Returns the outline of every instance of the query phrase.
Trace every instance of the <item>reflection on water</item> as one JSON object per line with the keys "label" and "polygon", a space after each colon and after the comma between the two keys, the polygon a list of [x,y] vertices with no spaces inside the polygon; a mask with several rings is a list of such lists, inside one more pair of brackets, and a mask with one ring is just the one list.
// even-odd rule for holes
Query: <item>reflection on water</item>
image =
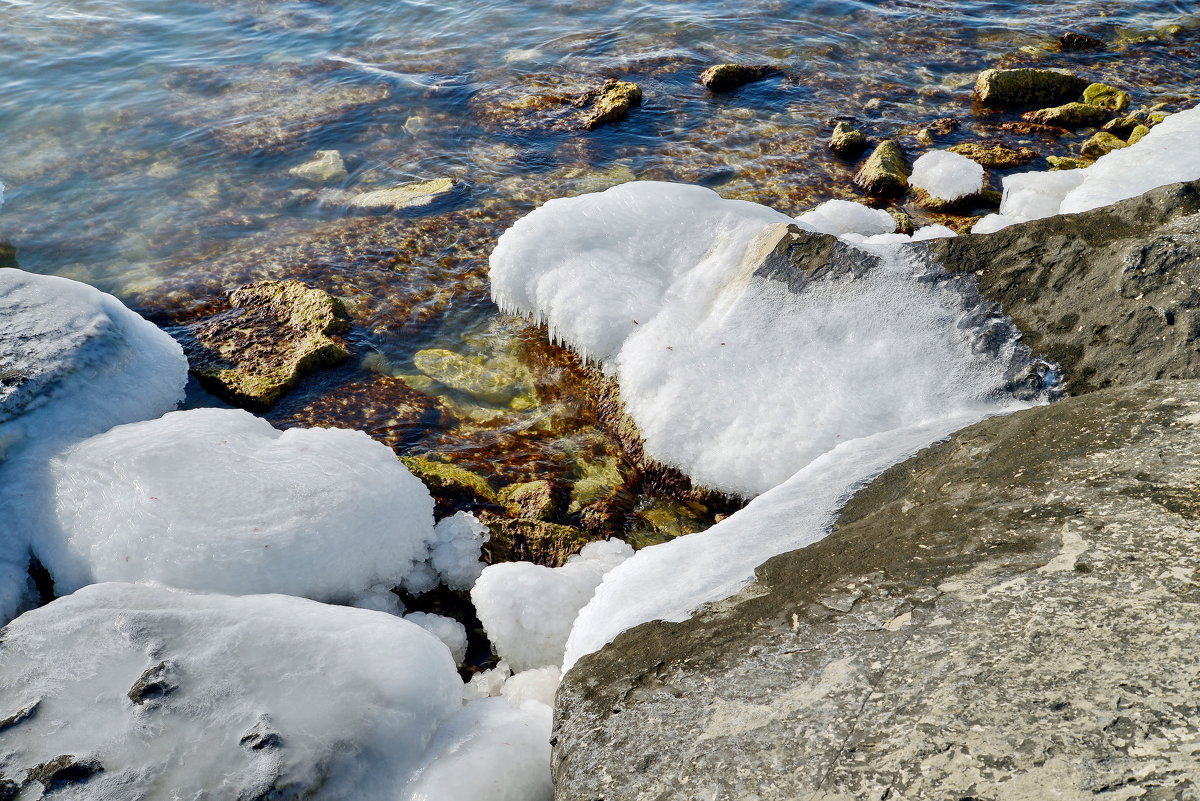
{"label": "reflection on water", "polygon": [[[689,181],[795,213],[831,196],[855,197],[850,168],[825,150],[830,117],[849,114],[872,136],[908,135],[934,119],[955,115],[965,123],[937,146],[1003,134],[994,120],[972,114],[969,88],[977,71],[993,65],[1064,65],[1131,89],[1136,105],[1192,98],[1200,18],[1184,0],[747,0],[736,4],[714,0],[524,0],[292,0],[0,0],[0,180],[8,186],[0,237],[16,244],[22,267],[95,282],[160,322],[189,319],[209,309],[222,291],[259,277],[297,277],[347,298],[357,323],[351,341],[362,363],[309,382],[278,421],[364,425],[397,447],[449,452],[491,474],[499,463],[521,475],[556,474],[574,479],[601,442],[589,404],[572,397],[560,357],[530,356],[530,334],[496,320],[486,292],[486,258],[495,236],[521,214],[550,197],[595,190],[636,177]],[[543,397],[532,409],[490,408],[421,376],[412,363],[415,351],[443,347],[482,361],[511,356],[542,361],[534,376]],[[639,82],[646,100],[626,122],[584,134],[569,124],[570,107],[554,104],[600,84],[609,75]],[[347,209],[353,194],[441,176],[456,179],[458,190],[417,213],[355,218]],[[386,405],[398,379],[442,404],[432,424],[394,436],[396,416],[374,418],[361,410]],[[704,66],[727,60],[777,65],[779,74],[731,95],[712,96],[695,81]],[[320,149],[338,149],[347,174],[322,186],[288,173]],[[1068,29],[1108,41],[1106,50],[1060,53],[1052,45]],[[1067,153],[1079,140],[1004,136],[1046,155]]]}

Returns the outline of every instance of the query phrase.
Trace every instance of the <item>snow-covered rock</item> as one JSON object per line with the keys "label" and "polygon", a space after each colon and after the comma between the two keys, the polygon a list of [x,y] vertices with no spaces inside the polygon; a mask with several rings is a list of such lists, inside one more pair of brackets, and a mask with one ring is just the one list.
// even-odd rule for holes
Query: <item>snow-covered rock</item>
{"label": "snow-covered rock", "polygon": [[945,201],[952,201],[978,194],[983,188],[984,173],[983,167],[973,160],[953,152],[936,150],[925,153],[914,162],[912,174],[909,179],[910,184],[923,190],[933,197]]}
{"label": "snow-covered rock", "polygon": [[502,563],[486,567],[470,593],[477,613],[497,653],[517,672],[561,664],[568,636],[578,611],[588,602],[604,575],[633,554],[633,549],[620,540],[591,542],[560,568],[551,568],[527,562]]}
{"label": "snow-covered rock", "polygon": [[432,499],[424,485],[399,462],[390,449],[358,431],[335,429],[275,429],[265,421],[241,410],[196,409],[119,427],[76,444],[53,461],[55,524],[35,540],[34,549],[53,576],[60,594],[94,582],[152,580],[175,587],[235,594],[278,592],[324,600],[350,600],[377,584],[396,586],[429,557],[431,546],[444,550],[442,570],[469,572],[478,561],[479,535],[460,521],[439,532],[434,528]]}
{"label": "snow-covered rock", "polygon": [[795,219],[804,227],[815,232],[839,236],[847,234],[855,234],[866,236],[889,234],[895,231],[896,221],[887,211],[874,209],[852,201],[834,199],[825,202],[813,210],[800,215]]}

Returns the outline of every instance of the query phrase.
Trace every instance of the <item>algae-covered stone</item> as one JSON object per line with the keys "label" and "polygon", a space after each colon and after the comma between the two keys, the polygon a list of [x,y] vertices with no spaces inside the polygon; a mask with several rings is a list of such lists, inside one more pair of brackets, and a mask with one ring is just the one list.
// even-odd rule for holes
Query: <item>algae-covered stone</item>
{"label": "algae-covered stone", "polygon": [[838,156],[845,159],[855,158],[865,150],[868,144],[866,136],[860,131],[852,127],[848,122],[840,121],[834,127],[829,143],[830,149]]}
{"label": "algae-covered stone", "polygon": [[1130,102],[1129,94],[1119,89],[1103,83],[1093,83],[1086,87],[1083,94],[1084,103],[1103,107],[1113,112],[1120,112],[1127,108]]}
{"label": "algae-covered stone", "polygon": [[481,522],[489,528],[490,538],[483,548],[483,559],[490,564],[513,561],[528,561],[550,567],[559,567],[589,542],[596,539],[579,528],[537,520],[508,518],[489,512],[483,512],[478,515]]}
{"label": "algae-covered stone", "polygon": [[512,373],[491,368],[480,362],[446,349],[437,348],[418,351],[413,358],[414,364],[420,372],[444,385],[489,403],[504,405],[513,400],[523,389],[522,383]]}
{"label": "algae-covered stone", "polygon": [[419,209],[430,206],[443,199],[455,189],[456,183],[452,178],[440,178],[426,181],[358,194],[350,200],[349,206],[353,209],[371,212],[378,212]]}
{"label": "algae-covered stone", "polygon": [[589,115],[584,119],[583,126],[584,130],[593,130],[599,126],[624,120],[631,108],[640,105],[643,99],[643,92],[636,83],[614,79],[609,79],[601,89],[595,94]]}
{"label": "algae-covered stone", "polygon": [[1049,156],[1046,160],[1051,170],[1064,170],[1085,168],[1095,162],[1090,159],[1084,159],[1071,157],[1055,156]]}
{"label": "algae-covered stone", "polygon": [[1081,146],[1081,155],[1087,158],[1096,159],[1114,150],[1127,147],[1128,143],[1107,132],[1100,131],[1095,134]]}
{"label": "algae-covered stone", "polygon": [[1102,126],[1101,130],[1111,133],[1120,138],[1127,139],[1136,127],[1140,125],[1147,125],[1149,120],[1149,114],[1145,111],[1138,110],[1125,116],[1114,119]]}
{"label": "algae-covered stone", "polygon": [[620,462],[616,457],[605,457],[576,461],[575,476],[571,488],[567,513],[575,513],[586,507],[612,495],[625,485],[626,481],[620,470]]}
{"label": "algae-covered stone", "polygon": [[492,504],[497,503],[496,493],[484,478],[458,466],[424,457],[404,456],[399,459],[411,473],[423,482],[435,497],[458,499],[473,499]]}
{"label": "algae-covered stone", "polygon": [[1105,43],[1097,38],[1075,32],[1067,32],[1059,36],[1059,41],[1060,49],[1064,51],[1072,51],[1104,49]]}
{"label": "algae-covered stone", "polygon": [[1068,72],[1043,69],[1022,68],[1018,69],[988,69],[979,74],[975,86],[975,97],[984,106],[999,108],[1048,106],[1077,99],[1090,82]]}
{"label": "algae-covered stone", "polygon": [[1027,112],[1022,115],[1023,119],[1029,122],[1069,129],[1084,127],[1098,127],[1111,119],[1115,112],[1105,107],[1077,102],[1072,102],[1060,106]]}
{"label": "algae-covered stone", "polygon": [[0,268],[18,268],[17,253],[17,249],[11,243],[4,241],[0,241]]}
{"label": "algae-covered stone", "polygon": [[1145,125],[1138,125],[1132,130],[1127,139],[1127,144],[1132,145],[1139,141],[1143,137],[1150,132],[1150,128]]}
{"label": "algae-covered stone", "polygon": [[316,369],[341,364],[350,354],[345,345],[333,337],[350,329],[348,315],[341,301],[325,292],[295,280],[255,282],[229,294],[229,309],[175,331],[188,358],[190,370],[208,390],[235,403],[257,408],[268,406],[293,387],[300,378]]}
{"label": "algae-covered stone", "polygon": [[896,196],[904,194],[908,188],[908,178],[911,174],[911,168],[905,155],[899,144],[893,140],[886,140],[879,144],[854,177],[854,183],[871,194],[881,196]]}
{"label": "algae-covered stone", "polygon": [[342,157],[338,150],[320,150],[308,161],[289,170],[289,174],[313,184],[320,184],[338,182],[349,176]]}
{"label": "algae-covered stone", "polygon": [[1148,115],[1148,124],[1152,127],[1159,124],[1165,120],[1170,115],[1166,112],[1160,111],[1152,112]]}
{"label": "algae-covered stone", "polygon": [[1035,150],[1022,146],[1014,149],[998,143],[962,143],[948,148],[949,151],[966,157],[987,168],[998,169],[1009,169],[1024,165],[1038,156]]}
{"label": "algae-covered stone", "polygon": [[916,229],[916,225],[912,217],[904,210],[892,207],[887,209],[888,214],[895,220],[896,224],[895,233],[909,235],[913,234]]}
{"label": "algae-covered stone", "polygon": [[498,494],[498,501],[516,516],[523,519],[549,521],[558,513],[560,505],[560,491],[548,480],[537,480],[506,486]]}
{"label": "algae-covered stone", "polygon": [[951,200],[934,196],[923,189],[916,187],[913,192],[915,203],[920,207],[928,211],[943,214],[951,214],[964,212],[980,204],[982,200],[980,193],[965,196]]}
{"label": "algae-covered stone", "polygon": [[699,79],[700,83],[713,92],[722,92],[731,91],[749,83],[759,81],[766,77],[773,71],[771,67],[763,65],[755,66],[727,63],[713,66],[706,69],[702,72]]}

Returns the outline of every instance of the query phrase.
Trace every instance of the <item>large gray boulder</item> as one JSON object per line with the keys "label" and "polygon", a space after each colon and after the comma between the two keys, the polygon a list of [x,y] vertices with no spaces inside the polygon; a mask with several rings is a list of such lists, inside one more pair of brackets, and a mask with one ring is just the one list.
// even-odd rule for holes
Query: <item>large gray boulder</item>
{"label": "large gray boulder", "polygon": [[827,540],[777,557],[759,568],[756,583],[680,624],[652,622],[626,632],[567,672],[557,699],[554,768],[558,799],[798,799],[1195,799],[1200,791],[1200,661],[1195,658],[1200,635],[1200,447],[1200,381],[1151,383],[1100,392],[978,423],[890,469],[851,499]]}

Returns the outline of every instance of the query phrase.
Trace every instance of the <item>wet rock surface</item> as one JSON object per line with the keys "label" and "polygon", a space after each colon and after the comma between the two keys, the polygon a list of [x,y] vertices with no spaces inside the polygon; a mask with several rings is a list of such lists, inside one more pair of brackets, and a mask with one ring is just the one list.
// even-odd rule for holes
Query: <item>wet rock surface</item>
{"label": "wet rock surface", "polygon": [[1018,68],[1014,69],[989,69],[979,74],[975,84],[975,97],[982,105],[995,108],[1046,106],[1066,102],[1077,99],[1090,82],[1071,73],[1047,69]]}
{"label": "wet rock surface", "polygon": [[884,197],[903,195],[908,189],[908,178],[911,174],[911,167],[901,146],[895,140],[887,140],[879,144],[854,177],[854,184],[870,194]]}
{"label": "wet rock surface", "polygon": [[553,765],[559,801],[645,798],[863,799],[868,798],[1193,798],[1199,783],[1194,751],[1200,734],[1194,688],[1200,677],[1194,655],[1200,594],[1197,590],[1200,456],[1194,445],[1200,413],[1200,382],[1158,382],[1100,392],[978,423],[889,470],[850,499],[826,540],[768,561],[749,587],[680,624],[650,623],[626,632],[567,672],[557,700]]}
{"label": "wet rock surface", "polygon": [[723,92],[732,91],[744,85],[761,80],[773,72],[772,67],[760,65],[756,66],[726,63],[713,66],[706,69],[701,73],[699,80],[703,86],[713,92]]}

